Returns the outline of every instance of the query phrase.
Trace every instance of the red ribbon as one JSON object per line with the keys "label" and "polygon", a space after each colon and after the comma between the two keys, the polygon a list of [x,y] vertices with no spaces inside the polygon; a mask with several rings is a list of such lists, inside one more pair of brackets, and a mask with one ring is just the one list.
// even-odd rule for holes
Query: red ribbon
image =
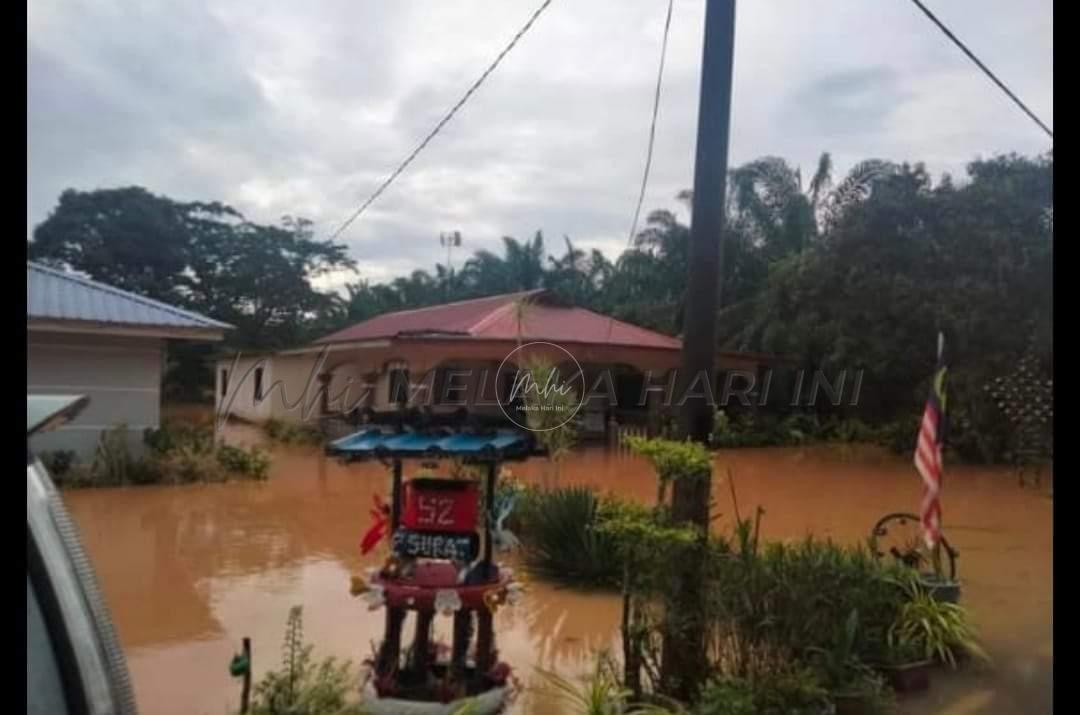
{"label": "red ribbon", "polygon": [[381,540],[387,536],[389,524],[389,508],[377,494],[372,496],[374,506],[369,513],[373,520],[373,524],[363,536],[360,545],[362,555],[366,555],[376,547]]}

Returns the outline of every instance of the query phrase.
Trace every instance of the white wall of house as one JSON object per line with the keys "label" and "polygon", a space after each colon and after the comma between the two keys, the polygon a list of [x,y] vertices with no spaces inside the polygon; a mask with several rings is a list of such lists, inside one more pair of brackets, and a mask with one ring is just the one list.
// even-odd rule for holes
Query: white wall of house
{"label": "white wall of house", "polygon": [[129,444],[135,452],[141,451],[143,429],[159,427],[160,418],[160,392],[164,358],[164,342],[161,338],[109,336],[91,333],[56,333],[30,330],[27,342],[27,392],[35,394],[72,394],[89,396],[89,404],[75,420],[53,431],[35,436],[30,443],[34,451],[57,450],[73,450],[84,459],[92,457],[102,431],[124,422],[129,428]]}
{"label": "white wall of house", "polygon": [[[224,359],[217,362],[215,369],[215,407],[219,415],[226,411],[231,415],[252,422],[261,422],[272,419],[301,423],[305,415],[303,406],[313,403],[306,411],[307,421],[316,421],[321,414],[318,394],[319,382],[313,375],[316,366],[315,356],[307,355],[286,355],[278,354]],[[257,383],[261,383],[261,395],[256,395]],[[256,378],[261,369],[261,380]]]}

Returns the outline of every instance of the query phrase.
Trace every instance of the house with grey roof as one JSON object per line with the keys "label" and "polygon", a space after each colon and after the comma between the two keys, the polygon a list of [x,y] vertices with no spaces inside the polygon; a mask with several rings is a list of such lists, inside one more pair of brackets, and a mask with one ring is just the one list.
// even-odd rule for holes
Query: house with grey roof
{"label": "house with grey roof", "polygon": [[27,394],[89,396],[89,405],[76,419],[56,430],[32,437],[33,450],[73,450],[83,459],[92,456],[101,432],[123,422],[128,426],[133,449],[140,449],[143,429],[159,427],[161,390],[167,340],[220,341],[232,326],[180,308],[69,273],[27,261]]}

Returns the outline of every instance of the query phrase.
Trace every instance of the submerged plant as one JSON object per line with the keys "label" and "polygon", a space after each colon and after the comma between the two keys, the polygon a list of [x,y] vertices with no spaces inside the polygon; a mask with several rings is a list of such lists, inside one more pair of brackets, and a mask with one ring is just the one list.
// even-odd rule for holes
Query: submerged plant
{"label": "submerged plant", "polygon": [[523,553],[527,564],[530,568],[553,578],[578,583],[612,587],[617,583],[620,567],[612,538],[598,531],[598,522],[604,501],[587,487],[576,486],[545,490],[530,488],[524,491],[516,501],[511,528],[523,538]]}
{"label": "submerged plant", "polygon": [[553,672],[537,668],[537,672],[542,676],[547,686],[546,691],[553,695],[564,706],[560,711],[569,715],[632,715],[640,711],[631,709],[629,699],[632,693],[619,683],[609,660],[605,655],[601,654],[597,659],[593,672],[578,684]]}
{"label": "submerged plant", "polygon": [[312,659],[313,646],[303,643],[302,608],[296,605],[290,611],[282,651],[282,669],[267,673],[255,687],[250,711],[251,715],[324,715],[328,713],[339,713],[346,705],[349,693],[356,689],[350,661],[340,662],[331,656],[316,663]]}

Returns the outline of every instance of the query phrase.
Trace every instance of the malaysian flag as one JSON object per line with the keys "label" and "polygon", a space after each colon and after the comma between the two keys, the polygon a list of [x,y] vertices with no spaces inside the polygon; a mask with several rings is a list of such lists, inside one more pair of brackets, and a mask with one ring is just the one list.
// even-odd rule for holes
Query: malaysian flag
{"label": "malaysian flag", "polygon": [[945,378],[947,370],[944,359],[944,335],[938,334],[938,360],[929,395],[920,426],[914,458],[914,464],[924,483],[924,495],[921,512],[921,520],[927,548],[934,549],[940,540],[941,530],[941,510],[939,497],[941,488],[943,468],[942,459],[942,448],[945,430],[946,410]]}

